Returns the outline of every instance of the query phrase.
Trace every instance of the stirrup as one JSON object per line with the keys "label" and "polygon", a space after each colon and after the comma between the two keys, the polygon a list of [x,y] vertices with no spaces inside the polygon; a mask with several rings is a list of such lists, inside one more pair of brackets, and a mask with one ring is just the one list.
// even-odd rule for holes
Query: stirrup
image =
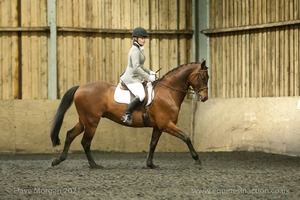
{"label": "stirrup", "polygon": [[128,124],[129,125],[133,124],[132,123],[132,118],[130,114],[124,114],[121,119],[123,122]]}

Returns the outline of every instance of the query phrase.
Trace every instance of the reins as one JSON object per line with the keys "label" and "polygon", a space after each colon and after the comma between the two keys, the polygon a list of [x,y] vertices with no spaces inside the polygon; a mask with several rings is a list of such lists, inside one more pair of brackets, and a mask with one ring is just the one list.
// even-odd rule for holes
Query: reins
{"label": "reins", "polygon": [[158,84],[167,88],[177,91],[185,93],[193,93],[191,92],[189,91],[193,89],[188,88],[190,89],[187,90],[183,90],[171,87],[171,86],[166,85],[159,82],[155,83]]}

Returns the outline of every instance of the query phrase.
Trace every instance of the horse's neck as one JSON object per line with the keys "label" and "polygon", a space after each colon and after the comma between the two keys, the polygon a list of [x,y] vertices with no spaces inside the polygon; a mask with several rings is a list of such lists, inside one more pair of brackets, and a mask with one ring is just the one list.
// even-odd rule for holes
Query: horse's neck
{"label": "horse's neck", "polygon": [[188,83],[188,79],[190,75],[193,71],[194,70],[193,67],[189,67],[185,66],[175,72],[174,72],[167,77],[166,78],[165,80],[162,80],[164,83],[169,85],[170,86],[175,87],[178,89],[183,90],[187,90],[189,86]]}
{"label": "horse's neck", "polygon": [[167,89],[172,91],[172,93],[176,93],[176,95],[174,95],[174,98],[176,98],[178,104],[181,104],[183,101],[187,93],[189,85],[188,82],[188,78],[192,72],[193,70],[193,68],[184,69],[182,68],[177,71],[173,72],[173,73],[168,75],[168,76],[161,80],[161,83],[166,86],[168,86],[168,87],[164,89]]}

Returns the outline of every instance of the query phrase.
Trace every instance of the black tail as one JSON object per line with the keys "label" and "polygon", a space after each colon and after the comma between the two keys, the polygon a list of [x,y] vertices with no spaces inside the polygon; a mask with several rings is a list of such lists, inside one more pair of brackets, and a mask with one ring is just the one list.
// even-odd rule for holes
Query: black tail
{"label": "black tail", "polygon": [[55,115],[52,123],[51,130],[50,134],[53,146],[53,147],[59,145],[60,145],[59,132],[61,128],[63,122],[64,116],[66,112],[72,104],[74,95],[77,90],[80,87],[78,86],[74,86],[65,93],[61,101],[58,109]]}

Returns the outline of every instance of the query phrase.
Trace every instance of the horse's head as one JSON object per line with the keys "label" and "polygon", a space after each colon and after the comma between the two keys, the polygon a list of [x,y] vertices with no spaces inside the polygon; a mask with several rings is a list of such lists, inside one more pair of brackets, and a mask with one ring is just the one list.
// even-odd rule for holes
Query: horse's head
{"label": "horse's head", "polygon": [[195,69],[190,75],[188,80],[190,85],[191,85],[198,96],[199,100],[202,100],[200,101],[205,102],[208,98],[208,78],[209,80],[208,72],[208,68],[207,68],[205,60],[203,62],[202,60],[201,66]]}

